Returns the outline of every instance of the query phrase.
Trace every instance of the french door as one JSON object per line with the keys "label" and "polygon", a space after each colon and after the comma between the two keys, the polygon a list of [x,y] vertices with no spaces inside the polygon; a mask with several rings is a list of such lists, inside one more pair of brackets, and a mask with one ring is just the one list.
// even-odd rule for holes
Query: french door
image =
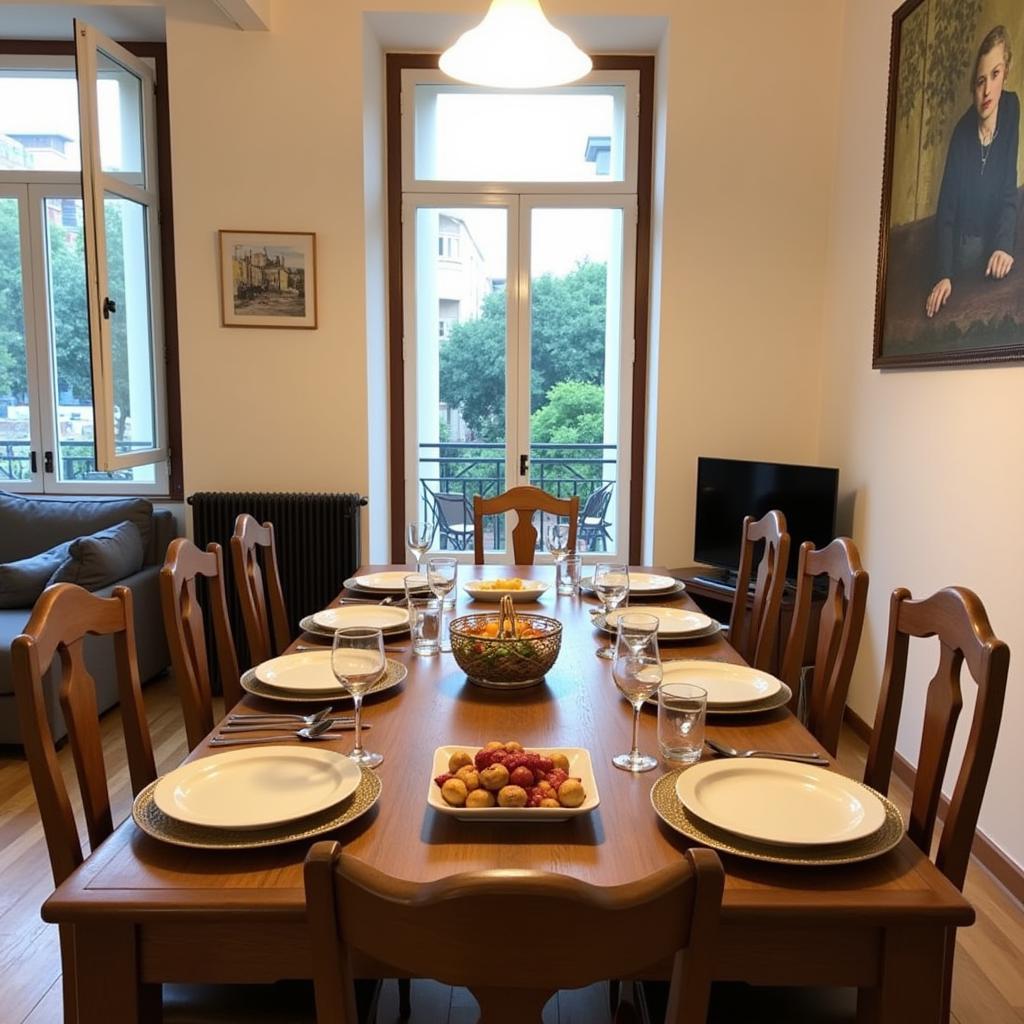
{"label": "french door", "polygon": [[[593,559],[627,552],[636,222],[636,201],[633,195],[407,193],[403,205],[406,459],[406,519],[430,519],[437,523],[432,549],[473,554],[472,497],[495,495],[514,485],[530,483],[560,497],[580,498],[579,549]],[[512,562],[509,524],[497,519],[484,525],[484,546],[490,561]]]}

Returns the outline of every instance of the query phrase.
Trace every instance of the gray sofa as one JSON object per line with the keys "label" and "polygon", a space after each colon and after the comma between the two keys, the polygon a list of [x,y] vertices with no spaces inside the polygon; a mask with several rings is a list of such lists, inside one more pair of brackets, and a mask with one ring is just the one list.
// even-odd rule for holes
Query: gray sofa
{"label": "gray sofa", "polygon": [[[0,492],[0,566],[26,559],[68,541],[108,529],[126,521],[135,523],[142,540],[143,562],[141,569],[94,591],[99,596],[109,596],[118,584],[132,588],[140,680],[145,681],[162,672],[170,662],[162,621],[158,577],[168,544],[177,534],[176,521],[170,512],[153,509],[151,502],[138,498],[102,500],[44,499]],[[0,744],[20,744],[20,732],[12,681],[10,650],[13,639],[23,632],[31,613],[31,607],[16,608],[0,607]],[[96,682],[99,707],[101,712],[118,703],[113,644],[107,637],[91,637],[86,640],[86,663]],[[55,741],[67,734],[58,699],[59,664],[51,671],[46,688],[48,712]]]}

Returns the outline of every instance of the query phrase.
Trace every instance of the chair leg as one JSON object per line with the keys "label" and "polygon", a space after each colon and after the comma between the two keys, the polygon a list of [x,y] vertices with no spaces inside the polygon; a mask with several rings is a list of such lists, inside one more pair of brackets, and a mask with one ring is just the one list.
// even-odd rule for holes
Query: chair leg
{"label": "chair leg", "polygon": [[411,1015],[411,984],[410,979],[406,978],[398,978],[399,1002],[399,1015],[402,1020],[407,1020]]}

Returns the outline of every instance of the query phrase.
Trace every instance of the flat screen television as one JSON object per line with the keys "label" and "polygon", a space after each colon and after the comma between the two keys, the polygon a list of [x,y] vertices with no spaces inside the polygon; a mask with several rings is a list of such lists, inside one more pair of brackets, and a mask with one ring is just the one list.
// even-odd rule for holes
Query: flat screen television
{"label": "flat screen television", "polygon": [[738,568],[740,538],[743,516],[759,518],[774,508],[784,512],[791,543],[787,576],[792,580],[796,576],[799,545],[808,539],[820,548],[834,539],[839,469],[716,458],[698,457],[694,556],[696,561],[735,573]]}

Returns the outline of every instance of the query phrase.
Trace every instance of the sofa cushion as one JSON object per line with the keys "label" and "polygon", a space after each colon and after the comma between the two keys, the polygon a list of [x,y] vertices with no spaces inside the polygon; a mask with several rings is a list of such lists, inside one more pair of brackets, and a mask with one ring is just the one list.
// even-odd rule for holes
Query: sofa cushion
{"label": "sofa cushion", "polygon": [[101,500],[63,499],[42,499],[0,491],[0,563],[7,563],[26,558],[54,547],[63,542],[98,532],[125,521],[134,523],[141,537],[144,550],[148,546],[152,527],[153,508],[151,502],[140,498]]}
{"label": "sofa cushion", "polygon": [[53,575],[68,557],[69,543],[65,542],[46,551],[28,558],[0,565],[0,608],[9,609],[27,609],[31,608]]}
{"label": "sofa cushion", "polygon": [[67,582],[76,584],[88,590],[95,590],[113,583],[137,572],[143,566],[144,550],[141,535],[133,522],[124,522],[107,529],[71,541],[68,547],[67,557],[50,578],[49,583]]}

